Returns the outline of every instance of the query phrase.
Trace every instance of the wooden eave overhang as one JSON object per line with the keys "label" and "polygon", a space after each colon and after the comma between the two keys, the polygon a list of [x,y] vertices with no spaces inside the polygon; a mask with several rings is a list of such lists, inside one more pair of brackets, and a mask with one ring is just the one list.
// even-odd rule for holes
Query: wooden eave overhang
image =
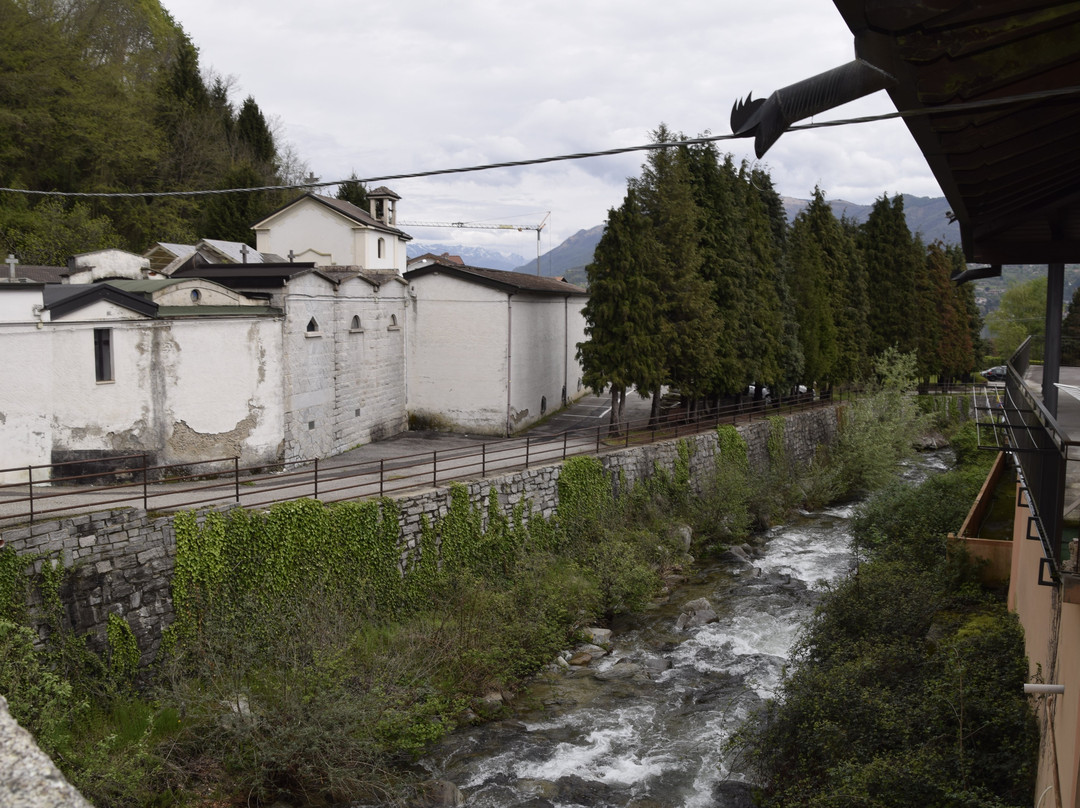
{"label": "wooden eave overhang", "polygon": [[992,264],[1080,262],[1080,2],[1032,2],[1028,0],[920,0],[914,3],[891,0],[833,0],[855,37],[856,55],[900,80],[888,91],[898,111],[913,113],[904,120],[938,181],[959,224],[967,260]]}

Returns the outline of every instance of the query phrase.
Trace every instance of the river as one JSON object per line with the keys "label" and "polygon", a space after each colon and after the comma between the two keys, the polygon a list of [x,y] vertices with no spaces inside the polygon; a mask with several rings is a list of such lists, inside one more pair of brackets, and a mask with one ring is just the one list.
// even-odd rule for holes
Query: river
{"label": "river", "polygon": [[[738,761],[724,751],[733,730],[765,699],[773,695],[801,626],[812,612],[821,587],[850,573],[853,567],[848,528],[852,508],[845,506],[800,515],[756,539],[751,565],[734,560],[697,564],[690,579],[646,612],[621,619],[613,625],[611,653],[583,667],[565,669],[554,666],[517,699],[514,718],[462,730],[445,739],[421,762],[432,777],[453,782],[462,790],[469,808],[572,808],[722,808],[749,805],[749,791]],[[676,624],[686,602],[707,597],[719,619],[701,627],[679,630]],[[946,466],[942,455],[925,455],[908,473],[915,477]]]}

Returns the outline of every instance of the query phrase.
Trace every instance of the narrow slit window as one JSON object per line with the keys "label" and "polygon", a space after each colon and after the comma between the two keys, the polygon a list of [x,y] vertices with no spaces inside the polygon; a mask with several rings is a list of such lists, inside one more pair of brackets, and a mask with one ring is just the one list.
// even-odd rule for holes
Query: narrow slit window
{"label": "narrow slit window", "polygon": [[111,329],[105,328],[96,328],[94,332],[94,345],[95,373],[97,382],[108,382],[114,380],[113,371],[113,363],[111,339]]}
{"label": "narrow slit window", "polygon": [[398,328],[398,322],[397,318],[395,314],[390,314],[390,322],[387,330],[393,330]]}
{"label": "narrow slit window", "polygon": [[377,244],[377,252],[378,258],[383,258],[385,255],[385,238],[379,237]]}
{"label": "narrow slit window", "polygon": [[320,329],[317,321],[313,316],[309,321],[306,327],[306,332],[310,334],[319,333]]}
{"label": "narrow slit window", "polygon": [[358,315],[353,315],[350,326],[350,331],[362,331],[361,321]]}

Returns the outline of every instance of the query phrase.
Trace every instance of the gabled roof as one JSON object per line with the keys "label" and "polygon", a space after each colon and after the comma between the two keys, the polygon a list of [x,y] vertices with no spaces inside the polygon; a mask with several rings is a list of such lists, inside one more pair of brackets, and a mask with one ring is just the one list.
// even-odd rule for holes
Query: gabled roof
{"label": "gabled roof", "polygon": [[[967,259],[995,264],[1080,262],[1080,13],[1080,3],[1021,0],[913,0],[909,2],[878,2],[874,0],[833,0],[855,38],[856,55],[899,80],[889,93],[898,110],[917,113],[904,119],[945,194],[960,225]],[[985,103],[982,107],[955,109],[957,104]]]}
{"label": "gabled roof", "polygon": [[142,296],[128,292],[107,283],[73,285],[46,285],[43,289],[43,297],[44,309],[50,311],[53,318],[62,317],[100,301],[107,301],[147,317],[154,317],[158,311],[158,306]]}
{"label": "gabled roof", "polygon": [[[64,279],[70,273],[66,267],[16,264],[15,269],[15,278],[23,278],[40,283],[62,283]],[[7,267],[0,266],[0,277],[9,277]]]}
{"label": "gabled roof", "polygon": [[331,210],[356,224],[393,235],[404,240],[411,240],[412,236],[375,218],[366,211],[347,201],[308,192],[286,204],[252,226],[252,229],[264,229],[265,224],[286,210],[306,200],[311,200]]}
{"label": "gabled roof", "polygon": [[171,277],[175,279],[188,278],[202,278],[216,282],[232,289],[271,289],[284,287],[291,279],[307,274],[315,274],[333,283],[338,283],[336,279],[319,270],[310,262],[263,263],[259,264],[203,264],[193,263],[175,271]]}
{"label": "gabled roof", "polygon": [[422,265],[406,272],[404,276],[409,281],[431,274],[442,273],[469,282],[475,283],[509,293],[528,293],[546,295],[573,296],[588,296],[588,291],[581,287],[551,278],[508,271],[466,266],[441,257],[433,257],[428,261],[424,261]]}

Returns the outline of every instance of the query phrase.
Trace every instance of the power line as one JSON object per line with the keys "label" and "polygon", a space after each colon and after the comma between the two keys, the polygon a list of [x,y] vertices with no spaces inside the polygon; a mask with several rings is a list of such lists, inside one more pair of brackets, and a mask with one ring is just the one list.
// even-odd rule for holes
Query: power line
{"label": "power line", "polygon": [[[737,139],[746,139],[746,135],[725,134],[608,149],[462,167],[393,174],[361,178],[242,188],[182,191],[132,192],[75,192],[47,191],[0,187],[0,192],[71,198],[157,198],[207,196],[234,193],[248,193],[319,188],[340,185],[348,181],[370,184],[396,180],[432,177],[595,158],[684,146],[701,145]],[[787,128],[786,132],[792,132],[876,122],[888,120],[978,110],[1080,94],[1080,85],[1050,90],[1038,91],[1013,96],[873,115],[794,125]]]}

